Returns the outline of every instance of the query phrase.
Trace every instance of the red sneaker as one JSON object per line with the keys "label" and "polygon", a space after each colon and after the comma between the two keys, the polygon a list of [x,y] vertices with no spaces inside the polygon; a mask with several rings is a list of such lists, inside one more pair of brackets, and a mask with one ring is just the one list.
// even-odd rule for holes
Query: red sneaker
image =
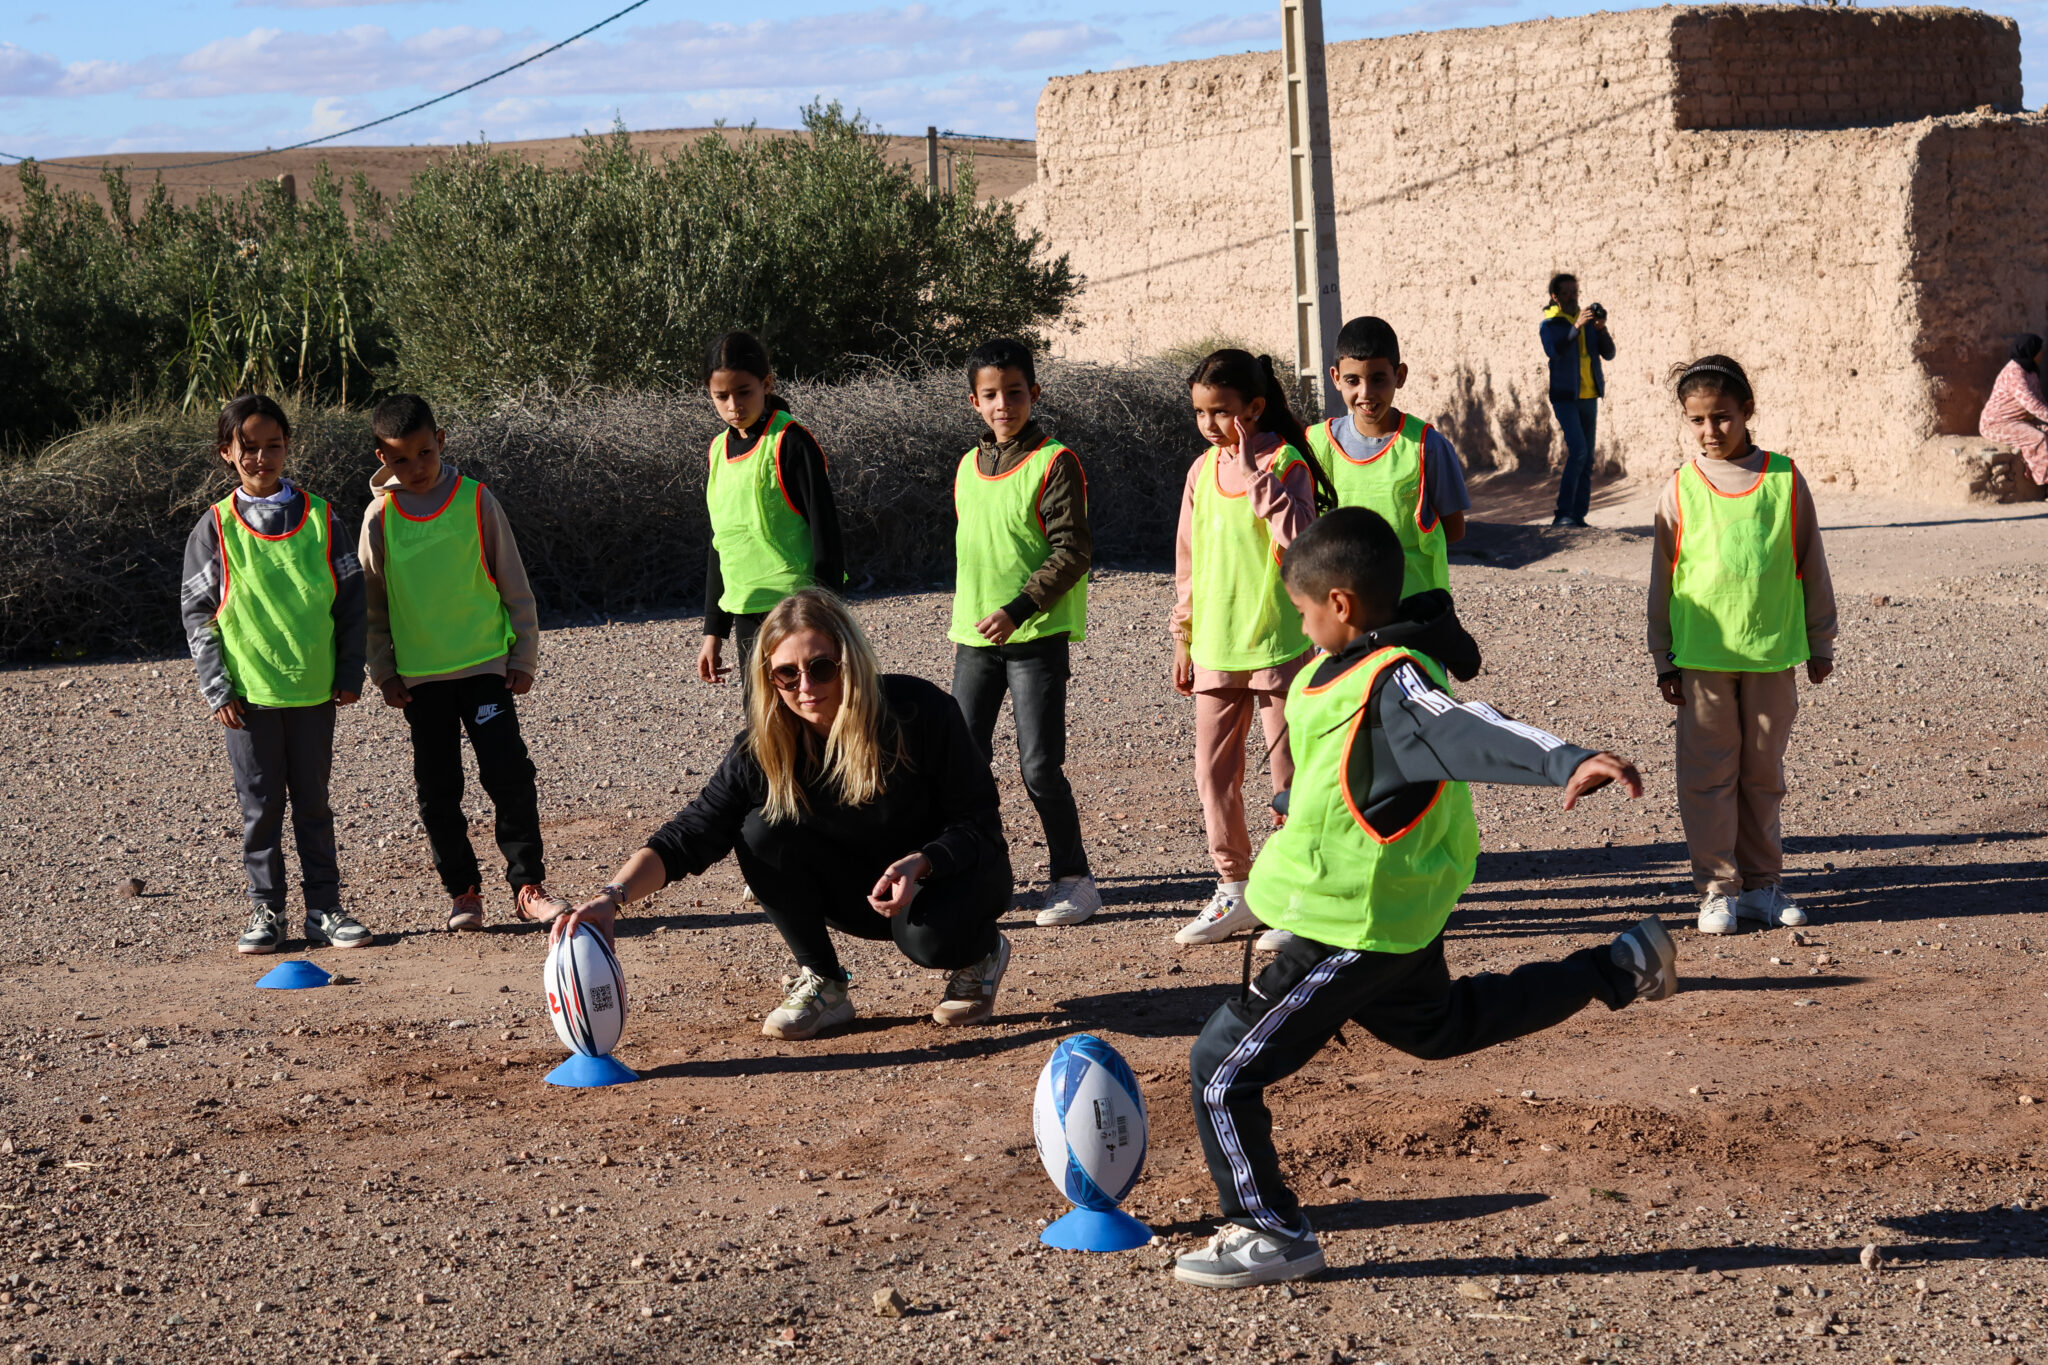
{"label": "red sneaker", "polygon": [[536,923],[549,923],[572,908],[567,902],[552,895],[543,884],[526,884],[517,889],[514,900],[514,914],[519,920]]}
{"label": "red sneaker", "polygon": [[478,888],[472,888],[453,897],[447,925],[450,931],[473,931],[482,929],[485,921],[484,904]]}

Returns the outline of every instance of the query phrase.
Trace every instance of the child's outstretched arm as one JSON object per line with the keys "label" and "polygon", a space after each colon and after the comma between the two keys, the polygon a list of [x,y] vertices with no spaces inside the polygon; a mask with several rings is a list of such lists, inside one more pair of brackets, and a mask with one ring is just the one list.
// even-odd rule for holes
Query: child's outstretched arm
{"label": "child's outstretched arm", "polygon": [[[1578,797],[1613,781],[1623,781],[1632,796],[1641,796],[1641,782],[1634,765],[1618,756],[1573,745],[1536,727],[1507,718],[1483,702],[1456,700],[1412,663],[1403,662],[1380,691],[1380,731],[1398,773],[1397,781],[1409,783],[1456,781],[1566,787],[1566,809],[1575,805]],[[1375,774],[1372,794],[1378,794],[1386,780]]]}

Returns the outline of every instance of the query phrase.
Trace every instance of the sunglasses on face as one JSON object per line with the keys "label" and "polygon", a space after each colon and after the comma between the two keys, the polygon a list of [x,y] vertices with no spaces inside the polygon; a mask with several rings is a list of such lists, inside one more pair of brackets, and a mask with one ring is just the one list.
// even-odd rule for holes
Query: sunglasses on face
{"label": "sunglasses on face", "polygon": [[803,665],[787,664],[775,666],[770,671],[771,680],[778,690],[794,692],[799,688],[801,682],[807,679],[813,687],[821,688],[829,685],[841,675],[841,661],[827,657],[818,657]]}

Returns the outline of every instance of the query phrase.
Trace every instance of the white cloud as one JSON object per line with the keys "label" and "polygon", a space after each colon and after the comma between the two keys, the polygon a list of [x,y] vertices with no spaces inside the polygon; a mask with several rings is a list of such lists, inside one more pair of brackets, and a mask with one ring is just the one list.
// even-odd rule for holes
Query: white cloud
{"label": "white cloud", "polygon": [[0,97],[17,97],[53,94],[64,76],[64,67],[54,56],[30,51],[10,42],[0,42]]}

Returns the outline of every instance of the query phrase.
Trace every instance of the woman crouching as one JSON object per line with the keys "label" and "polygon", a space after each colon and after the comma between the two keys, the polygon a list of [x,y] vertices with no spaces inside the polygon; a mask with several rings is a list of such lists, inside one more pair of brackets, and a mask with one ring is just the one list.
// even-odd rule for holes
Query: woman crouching
{"label": "woman crouching", "polygon": [[951,971],[948,988],[931,1016],[938,1025],[965,1025],[989,1018],[1012,948],[995,923],[1009,905],[1014,886],[992,773],[950,695],[921,678],[880,672],[870,644],[844,603],[823,589],[806,589],[786,598],[765,617],[751,655],[747,726],[695,800],[653,835],[598,894],[556,923],[556,938],[585,922],[611,939],[618,911],[685,875],[700,875],[730,851],[800,969],[783,1001],[763,1022],[764,1035],[799,1041],[852,1021],[855,1011],[830,930],[866,939],[890,940],[917,965]]}

